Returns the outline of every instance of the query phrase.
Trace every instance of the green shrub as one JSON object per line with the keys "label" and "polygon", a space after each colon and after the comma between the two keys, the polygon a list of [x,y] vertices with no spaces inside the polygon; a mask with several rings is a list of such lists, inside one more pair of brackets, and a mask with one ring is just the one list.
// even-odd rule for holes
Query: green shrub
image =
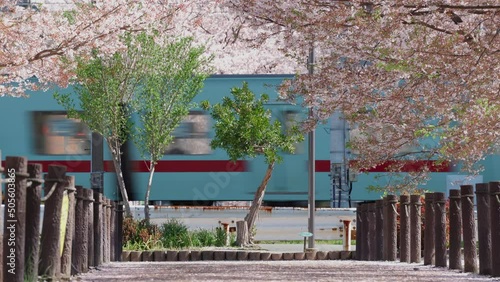
{"label": "green shrub", "polygon": [[201,230],[195,231],[191,234],[193,238],[196,238],[196,241],[199,242],[199,246],[201,247],[206,246],[214,246],[216,241],[216,237],[214,233],[212,231],[204,229],[199,229]]}
{"label": "green shrub", "polygon": [[222,228],[218,227],[215,230],[215,246],[220,247],[221,247],[225,246],[226,242],[226,233]]}
{"label": "green shrub", "polygon": [[180,221],[176,219],[169,219],[168,222],[163,224],[161,230],[161,240],[164,247],[169,248],[183,248],[192,246],[190,235],[188,229],[186,225]]}
{"label": "green shrub", "polygon": [[123,236],[124,248],[128,250],[144,250],[159,249],[163,248],[162,243],[160,239],[161,235],[160,231],[157,225],[149,223],[148,221],[144,220],[139,221],[132,218],[126,218],[123,222]]}

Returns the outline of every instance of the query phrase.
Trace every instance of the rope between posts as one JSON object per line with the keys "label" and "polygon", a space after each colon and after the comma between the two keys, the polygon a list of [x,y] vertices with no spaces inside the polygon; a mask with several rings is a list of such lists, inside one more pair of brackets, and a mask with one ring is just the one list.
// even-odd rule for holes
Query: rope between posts
{"label": "rope between posts", "polygon": [[410,208],[409,205],[405,205],[404,208],[405,212],[405,216],[408,217],[409,217],[410,212],[409,209]]}
{"label": "rope between posts", "polygon": [[500,204],[500,198],[498,194],[497,193],[496,198],[498,203]]}
{"label": "rope between posts", "polygon": [[471,197],[467,197],[468,200],[470,204],[474,205],[473,200],[472,202]]}
{"label": "rope between posts", "polygon": [[45,197],[41,198],[41,201],[45,201],[50,198],[50,197],[53,193],[55,190],[56,185],[57,187],[57,182],[55,182],[52,186],[49,192]]}
{"label": "rope between posts", "polygon": [[[439,202],[435,204],[440,205],[441,212],[444,213],[446,212],[445,207],[445,203],[439,203]],[[455,202],[456,206],[457,204],[457,209],[460,210],[460,207],[458,206],[458,202]]]}
{"label": "rope between posts", "polygon": [[400,215],[397,211],[394,203],[392,204],[391,204],[393,209],[397,216],[401,216]]}
{"label": "rope between posts", "polygon": [[454,201],[455,204],[458,211],[461,211],[461,206],[460,206],[458,201]]}

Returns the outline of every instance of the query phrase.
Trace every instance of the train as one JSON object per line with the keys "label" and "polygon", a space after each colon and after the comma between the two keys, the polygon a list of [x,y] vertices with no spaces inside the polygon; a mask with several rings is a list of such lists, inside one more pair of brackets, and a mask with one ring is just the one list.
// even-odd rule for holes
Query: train
{"label": "train", "polygon": [[[157,165],[150,197],[152,204],[185,205],[220,205],[224,203],[238,203],[251,201],[265,173],[266,165],[262,157],[231,162],[225,151],[211,149],[210,141],[214,134],[211,116],[200,108],[193,108],[174,133],[174,143],[166,149],[164,157]],[[105,196],[116,201],[120,197],[116,182],[110,154],[105,145],[102,160],[102,171],[92,172],[93,162],[91,151],[92,145],[92,135],[88,128],[78,120],[68,119],[64,110],[53,97],[53,91],[73,91],[71,87],[64,89],[53,89],[45,92],[35,91],[28,93],[28,97],[0,96],[0,150],[3,156],[26,156],[31,163],[41,163],[45,173],[51,163],[68,166],[68,174],[74,175],[77,186],[90,187],[96,176],[101,175]],[[392,177],[381,167],[370,170],[350,178],[348,189],[336,194],[332,159],[332,129],[329,122],[319,123],[315,131],[315,199],[318,207],[340,205],[341,200],[351,207],[358,202],[379,199],[384,192],[369,191],[366,187],[375,185],[382,186],[387,185]],[[271,111],[273,116],[284,123],[304,113],[302,106],[284,102],[278,99],[277,87],[286,79],[293,79],[293,75],[214,75],[207,78],[203,89],[194,102],[209,101],[213,104],[230,95],[231,88],[241,86],[246,81],[251,89],[257,96],[265,92],[271,98],[266,106]],[[267,188],[263,205],[278,206],[306,206],[309,192],[308,177],[308,139],[306,135],[305,141],[298,145],[295,154],[283,154],[283,163],[277,164]],[[500,155],[491,155],[483,161],[484,170],[481,175],[468,176],[458,171],[454,165],[438,166],[430,173],[430,180],[419,188],[424,190],[445,192],[462,184],[494,181],[499,178]],[[132,142],[126,146],[127,163],[126,170],[129,199],[135,201],[143,201],[147,185],[148,169]],[[415,162],[405,167],[411,169],[418,168],[419,163]]]}

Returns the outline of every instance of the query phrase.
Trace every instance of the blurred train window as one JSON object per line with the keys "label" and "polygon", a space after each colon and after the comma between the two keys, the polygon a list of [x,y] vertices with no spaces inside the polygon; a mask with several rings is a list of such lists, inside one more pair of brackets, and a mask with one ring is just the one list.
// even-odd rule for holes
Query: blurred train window
{"label": "blurred train window", "polygon": [[91,143],[90,138],[90,131],[85,124],[84,124],[77,119],[68,119],[66,112],[60,111],[32,111],[34,136],[34,149],[37,154],[52,155],[89,155]]}
{"label": "blurred train window", "polygon": [[[300,118],[301,113],[299,111],[291,110],[284,110],[286,111],[282,111],[283,120],[281,121],[284,126],[284,133],[288,132],[292,127],[293,126],[299,126]],[[295,150],[294,154],[300,154],[304,153],[304,142],[300,142],[302,143],[297,143],[295,146]]]}
{"label": "blurred train window", "polygon": [[210,118],[208,114],[202,111],[190,111],[189,115],[183,120],[173,133],[174,137],[173,143],[166,149],[165,154],[174,155],[195,155],[210,154],[211,152],[210,142],[211,140],[209,136],[210,130]]}

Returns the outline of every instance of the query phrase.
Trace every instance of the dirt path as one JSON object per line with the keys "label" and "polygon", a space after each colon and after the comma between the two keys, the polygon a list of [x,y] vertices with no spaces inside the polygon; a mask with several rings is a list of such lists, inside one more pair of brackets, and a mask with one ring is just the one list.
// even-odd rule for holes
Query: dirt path
{"label": "dirt path", "polygon": [[111,263],[87,273],[74,278],[74,281],[260,281],[377,281],[500,281],[500,280],[478,275],[453,271],[442,268],[431,267],[420,264],[415,264],[384,262],[345,261],[258,261],[254,262],[246,261],[199,261],[197,262],[171,262]]}

